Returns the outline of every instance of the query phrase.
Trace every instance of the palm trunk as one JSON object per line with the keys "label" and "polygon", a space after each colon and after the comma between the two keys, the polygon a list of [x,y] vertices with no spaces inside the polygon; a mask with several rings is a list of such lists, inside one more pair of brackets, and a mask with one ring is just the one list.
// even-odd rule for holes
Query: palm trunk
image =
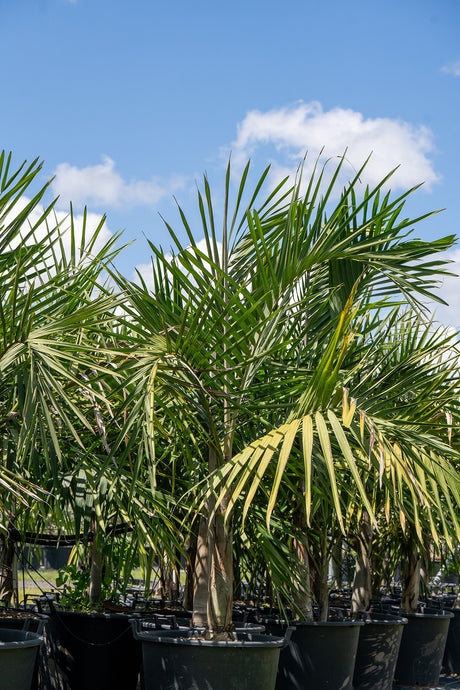
{"label": "palm trunk", "polygon": [[343,541],[339,540],[332,550],[331,560],[332,578],[332,587],[339,590],[342,586],[342,542]]}
{"label": "palm trunk", "polygon": [[172,564],[167,554],[163,553],[159,558],[160,584],[160,598],[164,600],[171,601],[172,597],[173,569]]}
{"label": "palm trunk", "polygon": [[207,631],[206,636],[215,639],[228,639],[228,635],[232,628],[233,576],[232,528],[224,524],[224,516],[220,510],[211,522],[209,531],[206,521],[202,518],[200,522],[196,553],[194,579],[193,614],[193,625],[206,627]]}
{"label": "palm trunk", "polygon": [[93,541],[90,550],[90,582],[88,592],[90,606],[94,607],[99,605],[101,603],[102,593],[103,569],[103,559],[101,547],[101,538],[97,524],[95,514],[93,514],[91,519],[92,525]]}
{"label": "palm trunk", "polygon": [[207,624],[207,606],[209,586],[209,553],[208,530],[206,518],[202,517],[200,519],[197,540],[194,574],[193,599],[193,622],[194,626],[201,626],[205,627]]}
{"label": "palm trunk", "polygon": [[181,567],[180,560],[180,555],[176,549],[175,551],[175,560],[172,566],[171,591],[171,598],[172,602],[177,603],[179,599],[180,589],[180,571]]}
{"label": "palm trunk", "polygon": [[407,545],[406,556],[402,563],[402,600],[401,607],[404,612],[413,613],[417,612],[420,588],[420,575],[421,559],[418,547],[415,540],[411,539]]}
{"label": "palm trunk", "polygon": [[318,622],[324,622],[328,620],[329,612],[329,588],[327,578],[327,563],[325,563],[316,574],[314,582],[314,587],[315,597],[318,607]]}
{"label": "palm trunk", "polygon": [[296,608],[302,618],[307,621],[313,619],[313,611],[311,585],[309,570],[310,566],[308,543],[308,527],[306,519],[304,506],[302,506],[295,511],[293,518],[293,523],[298,532],[298,536],[293,540],[292,547],[292,551],[301,563],[303,571],[300,575],[303,583],[294,588],[293,597]]}
{"label": "palm trunk", "polygon": [[[206,625],[206,637],[218,640],[227,640],[232,638],[233,579],[233,530],[230,522],[224,523],[226,504],[224,500],[213,515],[215,500],[212,496],[207,503],[208,515],[213,517],[209,520],[201,519],[199,529],[197,544],[193,612],[193,625]],[[216,452],[214,448],[209,446],[209,473],[216,469]]]}
{"label": "palm trunk", "polygon": [[420,589],[422,598],[429,596],[429,585],[430,569],[430,565],[428,553],[424,552],[421,557],[420,574]]}
{"label": "palm trunk", "polygon": [[328,563],[327,552],[324,548],[318,557],[318,561],[310,554],[309,559],[312,584],[312,590],[318,609],[318,622],[324,622],[328,620],[329,610],[329,596],[328,573]]}
{"label": "palm trunk", "polygon": [[164,551],[163,555],[159,555],[160,586],[159,591],[161,598],[168,601],[177,602],[179,597],[180,565],[180,554],[176,553],[175,557],[171,557],[170,552]]}
{"label": "palm trunk", "polygon": [[195,568],[197,549],[197,536],[193,528],[189,536],[186,551],[185,580],[185,584],[183,600],[183,606],[185,610],[193,610],[194,584]]}
{"label": "palm trunk", "polygon": [[353,537],[353,545],[356,551],[356,556],[355,571],[352,588],[352,613],[362,610],[368,610],[370,606],[372,594],[372,576],[371,565],[372,543],[373,530],[369,520],[369,516],[365,513],[361,522],[358,533]]}
{"label": "palm trunk", "polygon": [[15,543],[10,537],[9,531],[6,532],[8,533],[0,535],[0,600],[9,604],[14,595],[14,575],[15,553]]}
{"label": "palm trunk", "polygon": [[373,546],[371,554],[371,576],[372,598],[376,599],[380,599],[382,595],[382,591],[389,592],[391,580],[394,575],[394,564],[390,565],[390,559],[387,551],[384,550],[381,543],[378,540]]}
{"label": "palm trunk", "polygon": [[233,628],[232,619],[233,595],[233,540],[232,527],[224,522],[224,511],[219,508],[212,522],[210,533],[210,548],[211,562],[209,582],[208,614],[207,635],[213,639],[227,640]]}

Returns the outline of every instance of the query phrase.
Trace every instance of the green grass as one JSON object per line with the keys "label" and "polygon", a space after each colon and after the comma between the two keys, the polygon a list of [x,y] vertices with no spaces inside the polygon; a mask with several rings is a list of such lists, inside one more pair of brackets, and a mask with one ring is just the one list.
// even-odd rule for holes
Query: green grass
{"label": "green grass", "polygon": [[[19,602],[24,601],[24,593],[28,598],[41,595],[43,591],[48,591],[56,589],[56,579],[58,574],[58,570],[40,570],[38,571],[25,569],[25,571],[20,570],[18,573],[18,584]],[[136,579],[142,579],[142,569],[138,568],[132,571],[132,577]]]}

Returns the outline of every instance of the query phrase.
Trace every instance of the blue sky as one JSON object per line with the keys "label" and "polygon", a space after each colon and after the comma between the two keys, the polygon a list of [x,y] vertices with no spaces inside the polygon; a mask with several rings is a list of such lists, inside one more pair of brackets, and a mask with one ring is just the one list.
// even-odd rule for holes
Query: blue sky
{"label": "blue sky", "polygon": [[[347,146],[349,160],[357,168],[372,150],[368,179],[375,182],[397,164],[402,165],[391,184],[396,194],[420,182],[426,182],[407,206],[412,216],[443,207],[447,210],[417,227],[417,234],[426,238],[460,233],[458,218],[460,139],[460,3],[456,0],[358,0],[317,2],[308,0],[211,2],[207,1],[160,3],[153,0],[0,0],[0,23],[2,34],[2,105],[0,109],[1,149],[11,150],[17,163],[39,157],[44,160],[43,179],[56,175],[53,193],[60,196],[58,207],[65,212],[71,199],[78,211],[86,204],[91,214],[107,213],[107,231],[125,230],[124,241],[136,240],[123,254],[122,270],[129,275],[149,258],[146,238],[169,247],[160,214],[175,226],[179,225],[173,194],[193,220],[195,216],[195,184],[206,170],[216,191],[222,188],[226,160],[231,150],[235,171],[249,156],[258,174],[271,161],[274,179],[284,171],[293,171],[307,149],[312,161],[324,145],[328,155],[341,155]],[[439,313],[443,321],[460,327],[460,280],[449,279],[443,289],[452,307]],[[460,273],[460,252],[450,254]]]}

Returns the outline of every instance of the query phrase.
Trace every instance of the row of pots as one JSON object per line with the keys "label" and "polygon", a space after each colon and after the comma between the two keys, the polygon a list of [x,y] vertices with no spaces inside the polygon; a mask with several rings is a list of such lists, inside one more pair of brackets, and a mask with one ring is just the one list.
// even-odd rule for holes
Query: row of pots
{"label": "row of pots", "polygon": [[[50,615],[45,634],[48,670],[56,665],[57,673],[38,682],[34,659],[42,640],[41,631],[0,630],[0,676],[3,690],[28,690],[32,687],[46,690],[135,690],[142,658],[143,687],[147,690],[202,690],[218,690],[231,687],[252,690],[289,690],[333,688],[339,690],[391,690],[394,677],[399,684],[435,687],[439,678],[450,620],[455,637],[447,647],[448,662],[455,672],[460,662],[460,647],[455,648],[455,641],[459,642],[460,614],[435,610],[401,616],[386,612],[361,614],[359,620],[332,621],[325,623],[295,623],[290,627],[270,618],[263,621],[271,635],[261,634],[261,628],[242,623],[235,642],[211,642],[200,639],[199,631],[176,623],[166,625],[157,619],[150,623],[139,617],[130,619],[120,614],[78,614],[56,610]],[[11,657],[24,647],[25,661],[13,663]],[[16,669],[9,678],[9,668]]]}
{"label": "row of pots", "polygon": [[[419,613],[402,615],[388,612],[362,612],[357,621],[347,620],[323,623],[296,623],[289,646],[281,651],[275,690],[299,690],[306,687],[312,690],[335,688],[343,690],[391,690],[394,679],[400,686],[414,686],[435,687],[439,679],[450,621],[455,614],[439,610],[426,610]],[[279,624],[272,628],[275,633],[283,632]],[[460,656],[460,646],[452,654]]]}

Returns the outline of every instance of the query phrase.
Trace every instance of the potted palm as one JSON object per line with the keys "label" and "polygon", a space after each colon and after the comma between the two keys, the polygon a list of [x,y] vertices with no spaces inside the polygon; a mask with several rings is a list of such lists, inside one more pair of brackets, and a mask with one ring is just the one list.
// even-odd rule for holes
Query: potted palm
{"label": "potted palm", "polygon": [[[248,171],[243,174],[233,214],[229,210],[230,170],[226,178],[222,234],[218,235],[211,191],[205,178],[205,193],[198,195],[204,241],[200,245],[181,210],[187,246],[180,241],[178,233],[168,226],[175,249],[169,256],[152,244],[152,287],[135,284],[113,274],[126,297],[126,325],[131,334],[126,363],[129,408],[119,443],[128,430],[133,444],[141,443],[151,472],[155,476],[157,439],[169,442],[176,458],[179,443],[183,459],[191,459],[190,487],[205,479],[209,488],[204,502],[193,503],[190,514],[199,520],[193,609],[196,623],[207,623],[205,636],[214,644],[230,640],[233,586],[232,543],[234,507],[243,496],[246,515],[262,480],[272,472],[273,486],[269,491],[268,524],[289,464],[300,452],[307,480],[303,488],[297,481],[297,493],[305,499],[306,533],[311,509],[311,458],[324,466],[332,497],[331,504],[341,531],[345,529],[339,492],[337,458],[370,515],[374,516],[351,446],[364,448],[363,458],[370,449],[373,425],[365,419],[366,436],[363,440],[353,409],[341,411],[345,355],[360,313],[376,309],[383,295],[411,299],[412,293],[428,291],[441,265],[423,258],[451,245],[453,237],[433,243],[405,239],[409,220],[396,222],[407,194],[393,201],[379,195],[385,180],[358,203],[355,192],[361,171],[349,184],[336,207],[329,208],[343,159],[333,171],[330,183],[324,187],[324,169],[307,181],[307,193],[296,183],[287,197],[280,186],[256,211],[254,194],[238,217]],[[379,467],[379,454],[371,449],[372,466]]]}
{"label": "potted palm", "polygon": [[[0,589],[5,597],[11,597],[13,558],[25,532],[37,532],[52,515],[59,531],[64,532],[67,525],[64,506],[68,506],[66,487],[76,486],[73,515],[86,514],[88,504],[80,492],[82,476],[90,476],[90,467],[96,460],[93,446],[102,437],[99,412],[107,396],[100,389],[103,380],[113,379],[113,368],[100,346],[108,341],[101,335],[117,300],[103,281],[103,260],[109,261],[119,251],[113,248],[116,237],[104,239],[103,218],[96,228],[90,230],[85,212],[79,228],[73,212],[64,224],[53,217],[53,204],[43,209],[42,204],[48,185],[32,194],[41,166],[36,162],[11,171],[11,156],[1,154],[0,159],[0,269],[1,273],[0,318],[1,343],[0,358],[0,397],[3,450],[7,463],[2,467],[1,550],[2,565]],[[105,483],[99,473],[101,463],[98,457],[98,478],[92,495],[99,499]]]}
{"label": "potted palm", "polygon": [[[171,235],[178,252],[171,258],[153,245],[154,258],[152,264],[153,295],[145,284],[135,285],[116,275],[119,286],[126,294],[127,329],[132,333],[127,362],[127,421],[119,438],[129,433],[131,445],[141,443],[150,474],[156,477],[156,452],[160,436],[174,454],[189,463],[188,484],[190,488],[232,458],[235,433],[245,414],[246,399],[251,400],[255,376],[268,351],[281,340],[283,317],[276,304],[263,305],[266,287],[258,281],[257,274],[244,276],[244,262],[238,266],[238,253],[248,238],[248,218],[254,233],[261,234],[260,223],[280,223],[286,214],[282,200],[275,201],[276,192],[272,192],[256,213],[255,201],[267,172],[261,177],[242,214],[240,209],[245,191],[247,168],[239,185],[234,212],[229,211],[230,173],[228,168],[225,190],[223,230],[221,237],[217,234],[210,190],[205,179],[205,197],[199,196],[204,235],[203,248],[196,241],[183,215],[184,226],[190,246],[184,248],[171,228]],[[162,676],[162,682],[186,683],[180,687],[200,687],[207,682],[213,687],[222,680],[220,655],[224,654],[233,670],[247,683],[249,676],[256,687],[273,687],[281,641],[243,638],[233,632],[232,615],[233,580],[232,545],[233,525],[225,522],[223,505],[215,511],[210,497],[201,510],[195,511],[196,556],[194,566],[193,618],[195,625],[206,628],[199,640],[184,640],[180,643],[193,657],[200,646],[199,660],[206,657],[206,649],[215,661],[187,670],[179,662],[172,666],[164,661],[164,649],[175,656],[180,641],[169,636],[165,643],[159,634],[137,632],[145,647],[154,640],[158,642],[155,679],[162,673],[174,673],[175,681]],[[234,664],[232,654],[237,654],[240,663]],[[200,673],[206,667],[206,680]],[[189,523],[184,530],[191,532]]]}
{"label": "potted palm", "polygon": [[[0,268],[1,276],[0,305],[1,323],[0,374],[0,399],[3,451],[6,461],[1,470],[2,504],[1,508],[0,589],[2,598],[17,601],[17,584],[13,576],[18,546],[26,529],[35,530],[53,503],[53,491],[58,485],[63,460],[60,431],[64,430],[78,444],[82,445],[70,417],[85,422],[73,398],[75,390],[82,387],[72,368],[78,351],[84,357],[76,336],[84,322],[93,318],[108,304],[106,296],[100,295],[92,301],[88,296],[94,288],[94,265],[88,259],[97,242],[100,226],[78,255],[75,223],[72,215],[68,256],[64,249],[66,242],[61,224],[53,216],[53,205],[42,206],[49,183],[37,191],[32,191],[42,168],[37,161],[12,170],[11,155],[0,154]],[[37,652],[42,638],[33,639],[33,632],[16,633],[24,638],[12,639],[13,631],[3,638],[4,664],[14,663],[19,670],[18,651],[23,646],[30,660],[24,666],[24,670],[34,665],[32,658]],[[21,688],[29,688],[32,681],[30,673],[14,675]],[[2,666],[2,682],[8,683],[6,667]]]}
{"label": "potted palm", "polygon": [[[351,351],[352,359],[345,357],[353,334],[349,327],[362,313],[362,308],[370,314],[370,326],[375,325],[380,289],[395,296],[394,301],[413,303],[416,292],[422,293],[431,286],[437,267],[435,263],[415,276],[411,262],[403,263],[413,251],[413,260],[438,249],[438,244],[406,243],[399,236],[407,221],[396,227],[393,205],[385,198],[380,209],[377,201],[370,212],[372,194],[367,192],[363,204],[357,204],[352,188],[343,195],[338,213],[332,212],[329,223],[312,224],[317,234],[310,228],[310,241],[322,236],[319,227],[329,240],[335,228],[347,251],[344,256],[322,256],[323,262],[319,267],[313,265],[306,285],[316,284],[317,293],[309,294],[303,308],[307,310],[308,318],[303,320],[301,310],[294,322],[299,330],[304,323],[309,324],[296,342],[307,345],[312,339],[315,355],[306,350],[315,363],[297,388],[291,386],[286,397],[288,414],[279,414],[285,421],[249,444],[218,473],[220,492],[216,505],[227,503],[227,514],[239,498],[244,496],[244,512],[248,511],[258,488],[263,488],[268,497],[267,524],[275,507],[281,484],[299,451],[294,439],[301,433],[305,482],[297,482],[297,494],[305,504],[305,513],[297,542],[308,557],[312,549],[309,536],[314,534],[310,522],[315,498],[312,480],[314,463],[327,469],[319,475],[328,477],[329,499],[342,533],[347,532],[338,480],[347,495],[347,488],[353,487],[359,498],[358,508],[364,509],[371,522],[375,524],[375,515],[364,479],[368,476],[367,465],[378,483],[384,483],[391,499],[398,504],[398,490],[390,475],[397,475],[398,483],[422,492],[427,501],[429,492],[423,492],[423,480],[418,477],[420,468],[428,474],[432,469],[424,451],[417,456],[412,447],[440,448],[436,434],[420,436],[420,427],[415,432],[417,419],[401,416],[398,427],[391,421],[395,408],[371,389],[370,401],[363,405],[358,419],[356,404],[342,398],[342,387],[355,383],[353,377],[368,379],[378,370],[369,357],[362,361],[367,349]],[[320,288],[326,284],[334,289],[329,303]],[[297,363],[302,361],[292,340],[288,353],[297,357]],[[366,220],[362,229],[356,219],[361,210]],[[362,304],[353,311],[352,306],[359,296]],[[272,479],[272,488],[263,483],[263,477]],[[397,427],[398,448],[393,446]],[[380,412],[386,408],[387,420]],[[366,251],[370,245],[374,251],[370,254]],[[385,269],[379,272],[379,260]],[[319,328],[315,331],[315,314]],[[450,453],[445,444],[442,451]],[[394,260],[399,253],[401,261]],[[309,246],[311,260],[314,255]]]}
{"label": "potted palm", "polygon": [[[372,380],[363,378],[354,389],[358,405],[366,406],[368,414],[381,417],[392,409],[392,423],[396,421],[411,434],[418,428],[417,438],[410,439],[410,445],[401,442],[402,435],[399,428],[394,428],[392,446],[403,460],[407,472],[407,457],[419,454],[411,482],[400,483],[402,474],[391,469],[392,465],[384,451],[378,475],[369,473],[366,483],[372,493],[377,525],[373,527],[366,512],[358,512],[352,533],[357,550],[355,577],[353,585],[352,602],[355,611],[372,609],[373,613],[366,615],[366,625],[361,632],[355,671],[355,686],[360,687],[385,687],[393,678],[401,636],[408,639],[410,626],[398,625],[387,606],[378,603],[386,580],[388,584],[402,553],[405,573],[402,611],[398,614],[410,619],[417,610],[419,599],[416,567],[420,560],[413,557],[414,547],[408,540],[419,532],[423,523],[424,544],[436,544],[442,531],[450,542],[448,523],[456,524],[455,509],[455,455],[447,444],[446,416],[439,414],[439,410],[452,405],[453,386],[458,376],[453,334],[421,318],[418,314],[406,310],[401,314],[397,312],[385,316],[385,326],[370,339],[369,344],[374,360]],[[377,647],[386,650],[379,663],[368,653]],[[393,488],[397,482],[399,486],[395,502]],[[419,667],[428,669],[427,659]],[[385,557],[389,571],[385,573]],[[391,401],[386,392],[391,390]],[[425,512],[429,519],[423,520]]]}

